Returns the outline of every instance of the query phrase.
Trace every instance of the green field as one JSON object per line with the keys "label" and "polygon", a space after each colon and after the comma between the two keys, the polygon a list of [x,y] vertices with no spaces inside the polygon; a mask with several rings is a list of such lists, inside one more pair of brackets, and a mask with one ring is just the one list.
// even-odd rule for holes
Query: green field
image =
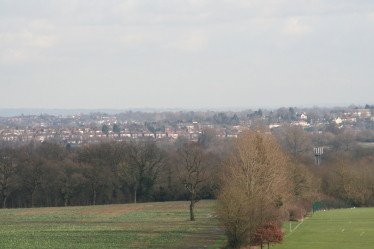
{"label": "green field", "polygon": [[364,143],[358,143],[362,146],[368,148],[374,148],[374,143],[370,142],[366,142]]}
{"label": "green field", "polygon": [[[356,248],[374,248],[374,208],[357,208],[353,209],[345,209],[325,211],[317,211],[311,218],[307,218],[291,235],[289,222],[284,223],[285,237],[282,245],[278,245],[274,248],[280,249],[284,248],[291,249],[301,248],[306,249],[313,249],[317,248],[322,249],[342,249],[347,248],[351,249]],[[292,229],[294,229],[299,222],[292,222]]]}
{"label": "green field", "polygon": [[[219,227],[218,220],[213,212],[215,201],[204,200],[196,203],[196,222],[189,222],[189,202],[171,202],[115,205],[56,208],[10,209],[0,210],[0,248],[212,248],[218,248],[224,237],[223,232]],[[306,219],[294,232],[290,233],[289,222],[284,223],[285,236],[283,244],[275,247],[279,249],[284,248],[290,249],[303,248],[339,249],[344,248],[374,248],[374,208],[357,208],[316,212],[312,217]],[[301,222],[292,222],[293,229]]]}
{"label": "green field", "polygon": [[222,230],[218,228],[218,221],[213,212],[215,202],[206,200],[196,203],[196,222],[189,222],[189,202],[170,202],[116,205],[49,208],[17,209],[8,209],[0,210],[0,248],[202,248],[206,247],[217,248],[213,245],[219,242],[223,234]]}

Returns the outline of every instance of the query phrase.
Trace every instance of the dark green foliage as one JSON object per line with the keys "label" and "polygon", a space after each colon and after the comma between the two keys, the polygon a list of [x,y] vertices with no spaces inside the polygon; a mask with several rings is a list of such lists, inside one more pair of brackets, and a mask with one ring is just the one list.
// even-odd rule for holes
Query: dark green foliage
{"label": "dark green foliage", "polygon": [[119,133],[121,131],[120,127],[116,124],[114,124],[113,127],[113,132]]}
{"label": "dark green foliage", "polygon": [[109,132],[109,128],[108,125],[105,125],[105,123],[102,127],[102,132],[106,134],[110,133]]}
{"label": "dark green foliage", "polygon": [[289,109],[289,112],[292,114],[290,115],[295,115],[295,111],[294,110],[291,106]]}
{"label": "dark green foliage", "polygon": [[246,116],[250,118],[255,117],[262,117],[263,115],[263,113],[261,109],[258,109],[260,110],[253,112],[255,113],[249,114]]}

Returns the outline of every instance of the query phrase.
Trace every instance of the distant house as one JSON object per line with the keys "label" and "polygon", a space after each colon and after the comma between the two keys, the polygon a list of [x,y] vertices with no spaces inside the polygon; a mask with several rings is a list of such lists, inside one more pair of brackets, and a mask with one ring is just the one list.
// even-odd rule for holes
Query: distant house
{"label": "distant house", "polygon": [[233,133],[228,133],[227,136],[229,138],[236,138],[239,136],[237,134]]}
{"label": "distant house", "polygon": [[64,134],[69,134],[72,132],[68,129],[63,129],[59,131],[61,132],[59,133]]}
{"label": "distant house", "polygon": [[60,138],[63,140],[68,139],[70,136],[70,134],[60,134]]}
{"label": "distant house", "polygon": [[332,116],[337,117],[348,116],[354,118],[354,117],[363,118],[371,117],[371,110],[369,109],[347,109],[343,110],[331,110],[330,113]]}
{"label": "distant house", "polygon": [[113,138],[117,138],[118,137],[118,133],[110,133],[106,136],[108,136],[108,138],[113,139]]}
{"label": "distant house", "polygon": [[307,116],[305,112],[304,113],[298,114],[296,114],[296,118],[299,120],[307,120]]}
{"label": "distant house", "polygon": [[344,110],[343,113],[344,115],[352,117],[358,117],[362,118],[371,117],[371,110],[369,109],[347,109],[349,110]]}
{"label": "distant house", "polygon": [[202,124],[198,126],[199,130],[201,131],[207,128],[214,128],[214,125],[210,124]]}
{"label": "distant house", "polygon": [[167,134],[163,132],[159,131],[156,131],[156,139],[159,139],[167,137]]}
{"label": "distant house", "polygon": [[46,135],[39,134],[41,135],[36,135],[35,138],[35,140],[42,142],[44,142],[46,137],[44,136]]}
{"label": "distant house", "polygon": [[278,123],[273,123],[269,125],[269,129],[276,128],[282,126],[282,124]]}
{"label": "distant house", "polygon": [[188,125],[186,125],[188,131],[190,132],[195,130],[195,126],[192,124]]}
{"label": "distant house", "polygon": [[131,138],[131,133],[127,131],[121,131],[120,134],[121,139],[122,138],[127,137]]}
{"label": "distant house", "polygon": [[216,133],[216,138],[221,139],[226,138],[226,133],[221,131],[220,131]]}
{"label": "distant house", "polygon": [[144,137],[150,137],[155,138],[155,134],[152,132],[148,131],[144,131],[143,134]]}
{"label": "distant house", "polygon": [[233,129],[240,133],[244,131],[248,130],[248,127],[242,126],[236,125],[238,126],[233,126]]}
{"label": "distant house", "polygon": [[184,132],[178,132],[178,135],[182,137],[184,137],[188,139],[190,139],[190,133],[188,132],[182,131]]}
{"label": "distant house", "polygon": [[172,131],[166,131],[167,137],[177,139],[179,134],[175,133]]}
{"label": "distant house", "polygon": [[138,138],[142,137],[143,135],[143,133],[139,132],[135,132],[137,131],[131,133],[131,137],[135,139]]}
{"label": "distant house", "polygon": [[200,133],[198,132],[193,132],[191,133],[190,134],[190,139],[193,141],[198,141],[198,139],[200,135]]}
{"label": "distant house", "polygon": [[356,122],[356,118],[348,117],[343,117],[341,120],[343,121],[341,122],[354,123]]}
{"label": "distant house", "polygon": [[335,118],[331,121],[334,122],[337,124],[338,124],[342,123],[342,119],[339,117],[337,118]]}
{"label": "distant house", "polygon": [[291,125],[295,125],[304,126],[302,127],[308,126],[308,123],[307,122],[303,120],[298,120],[300,121],[293,121],[292,120]]}

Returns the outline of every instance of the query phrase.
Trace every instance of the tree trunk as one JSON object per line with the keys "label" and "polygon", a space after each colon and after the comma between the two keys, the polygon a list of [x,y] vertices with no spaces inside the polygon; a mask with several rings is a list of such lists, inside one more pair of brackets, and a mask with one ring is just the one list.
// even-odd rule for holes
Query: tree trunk
{"label": "tree trunk", "polygon": [[5,187],[3,187],[2,195],[3,199],[3,203],[2,207],[3,209],[6,208],[6,201],[8,196],[7,192],[7,188]]}
{"label": "tree trunk", "polygon": [[136,205],[137,201],[137,190],[135,187],[134,194],[134,202]]}
{"label": "tree trunk", "polygon": [[191,198],[190,211],[190,221],[195,221],[194,214],[194,204],[195,206],[194,198]]}
{"label": "tree trunk", "polygon": [[263,249],[263,242],[261,240],[261,249]]}
{"label": "tree trunk", "polygon": [[66,192],[64,195],[64,202],[66,208],[68,205],[68,195]]}
{"label": "tree trunk", "polygon": [[3,204],[2,208],[5,209],[6,207],[6,202],[7,198],[6,194],[3,198]]}
{"label": "tree trunk", "polygon": [[96,190],[94,190],[93,195],[93,205],[95,205],[96,197]]}
{"label": "tree trunk", "polygon": [[36,190],[32,191],[31,198],[31,208],[34,208],[35,196],[35,191]]}

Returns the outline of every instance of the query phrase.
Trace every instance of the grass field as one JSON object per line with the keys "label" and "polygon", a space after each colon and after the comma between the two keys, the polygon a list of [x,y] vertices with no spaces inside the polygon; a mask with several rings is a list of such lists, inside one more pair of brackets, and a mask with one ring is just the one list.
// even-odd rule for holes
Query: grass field
{"label": "grass field", "polygon": [[[374,248],[374,208],[357,208],[353,209],[345,209],[316,212],[311,218],[307,218],[291,235],[289,222],[284,223],[285,237],[282,245],[278,245],[274,248],[280,249],[284,248],[291,249],[301,248],[306,249],[339,249],[370,248]],[[292,229],[294,229],[299,222],[292,222]]]}
{"label": "grass field", "polygon": [[219,242],[223,234],[222,230],[218,228],[218,221],[213,213],[214,201],[205,200],[196,203],[195,222],[187,221],[189,217],[189,202],[173,202],[115,205],[56,208],[10,209],[0,210],[0,248],[217,248],[213,245]]}
{"label": "grass field", "polygon": [[361,146],[369,148],[374,148],[374,143],[370,142],[366,142],[364,143],[359,143]]}
{"label": "grass field", "polygon": [[[218,225],[218,220],[213,212],[215,201],[204,200],[196,204],[196,222],[189,222],[189,202],[171,202],[77,207],[57,208],[8,209],[0,210],[0,248],[211,248],[219,248],[225,235]],[[274,247],[278,249],[286,248],[291,249],[301,248],[309,249],[322,248],[331,249],[374,248],[374,208],[356,208],[316,212],[312,217],[306,219],[294,232],[290,233],[289,222],[284,223],[285,236],[283,244]],[[301,222],[292,222],[293,229]]]}

